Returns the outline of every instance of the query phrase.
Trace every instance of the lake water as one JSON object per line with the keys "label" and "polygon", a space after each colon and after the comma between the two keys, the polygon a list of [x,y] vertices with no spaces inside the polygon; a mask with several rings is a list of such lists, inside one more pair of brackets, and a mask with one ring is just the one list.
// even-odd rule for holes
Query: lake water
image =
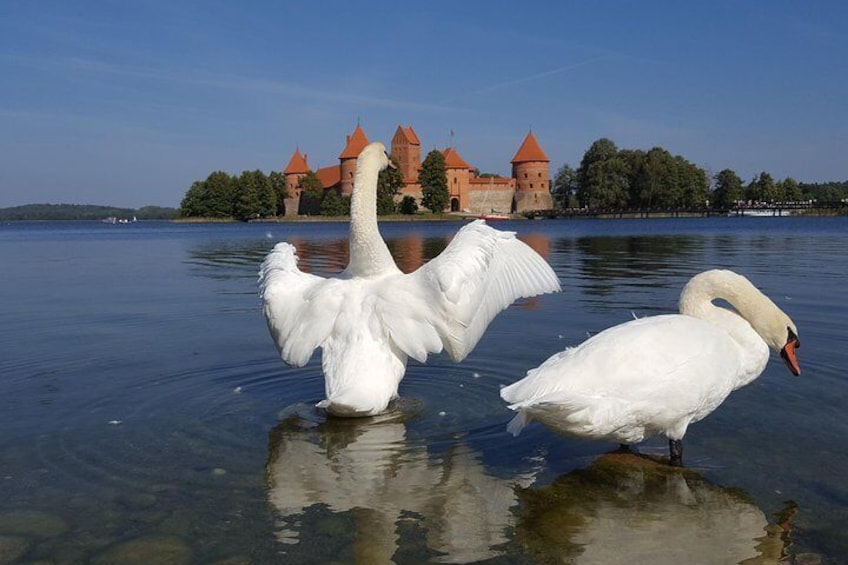
{"label": "lake water", "polygon": [[[549,260],[563,283],[564,292],[517,303],[497,317],[471,355],[459,365],[440,354],[424,365],[410,361],[398,410],[388,417],[362,421],[328,420],[311,405],[324,397],[319,355],[303,368],[288,368],[277,357],[259,308],[256,276],[261,259],[279,239],[297,244],[303,269],[320,275],[336,272],[346,264],[346,223],[192,225],[150,222],[122,225],[91,223],[6,223],[0,227],[0,563],[341,563],[420,562],[733,563],[760,556],[758,563],[776,563],[783,554],[798,563],[848,563],[848,397],[844,374],[848,360],[848,218],[701,218],[683,219],[498,222],[496,227],[512,230]],[[716,266],[743,272],[793,318],[800,330],[802,376],[794,378],[774,355],[761,378],[733,394],[713,415],[690,428],[685,440],[687,473],[676,473],[602,456],[617,446],[560,437],[535,424],[513,439],[504,429],[511,416],[497,392],[555,352],[630,318],[674,311],[680,290],[691,275]],[[382,223],[381,230],[400,266],[409,271],[442,250],[459,223]],[[660,437],[641,446],[642,453],[665,455],[666,443]]]}

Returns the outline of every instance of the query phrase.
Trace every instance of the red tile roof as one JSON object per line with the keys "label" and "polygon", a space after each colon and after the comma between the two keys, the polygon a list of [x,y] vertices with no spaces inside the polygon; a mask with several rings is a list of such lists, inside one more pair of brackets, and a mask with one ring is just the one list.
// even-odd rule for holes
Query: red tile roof
{"label": "red tile roof", "polygon": [[301,154],[297,148],[290,160],[288,165],[283,172],[285,174],[303,174],[308,172],[309,168],[307,163],[306,156],[301,155]]}
{"label": "red tile roof", "polygon": [[392,140],[393,144],[397,142],[404,142],[410,145],[420,145],[420,141],[417,135],[411,126],[404,128],[403,126],[399,125]]}
{"label": "red tile roof", "polygon": [[416,133],[411,126],[409,126],[403,130],[407,138],[412,145],[420,145],[420,141]]}
{"label": "red tile roof", "polygon": [[359,124],[357,126],[352,135],[348,136],[346,146],[343,151],[339,156],[339,159],[357,158],[359,153],[370,143]]}
{"label": "red tile roof", "polygon": [[322,184],[325,189],[330,188],[338,184],[341,179],[341,173],[339,164],[332,166],[320,168],[316,173],[317,178]]}
{"label": "red tile roof", "polygon": [[442,151],[445,158],[445,167],[448,169],[453,169],[462,168],[469,169],[472,167],[461,158],[454,148],[450,147]]}
{"label": "red tile roof", "polygon": [[525,162],[540,161],[549,162],[549,159],[539,145],[531,130],[525,138],[519,149],[511,161],[512,164]]}

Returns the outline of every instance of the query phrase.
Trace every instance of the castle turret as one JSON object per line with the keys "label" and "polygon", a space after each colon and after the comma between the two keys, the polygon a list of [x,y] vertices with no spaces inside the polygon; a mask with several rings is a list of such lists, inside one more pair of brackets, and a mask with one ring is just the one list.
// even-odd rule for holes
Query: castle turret
{"label": "castle turret", "polygon": [[513,206],[515,212],[520,212],[536,210],[548,210],[553,208],[552,198],[550,193],[549,160],[531,131],[527,135],[511,162],[513,167],[513,176],[516,180],[516,189]]}
{"label": "castle turret", "polygon": [[457,211],[468,207],[469,198],[468,191],[471,174],[471,167],[458,153],[452,146],[442,151],[445,159],[446,179],[448,184],[449,200],[451,211]]}
{"label": "castle turret", "polygon": [[288,166],[283,171],[288,197],[284,200],[286,216],[293,216],[297,215],[299,204],[301,190],[299,186],[300,179],[310,170],[307,161],[307,155],[301,155],[298,147],[290,159]]}
{"label": "castle turret", "polygon": [[411,126],[405,128],[399,125],[391,142],[391,157],[397,164],[406,184],[416,184],[418,181],[418,175],[421,164],[421,147],[419,138]]}
{"label": "castle turret", "polygon": [[359,153],[370,143],[359,124],[351,135],[347,136],[346,145],[339,157],[340,163],[340,191],[342,195],[348,196],[352,194],[354,178],[356,167],[356,161]]}

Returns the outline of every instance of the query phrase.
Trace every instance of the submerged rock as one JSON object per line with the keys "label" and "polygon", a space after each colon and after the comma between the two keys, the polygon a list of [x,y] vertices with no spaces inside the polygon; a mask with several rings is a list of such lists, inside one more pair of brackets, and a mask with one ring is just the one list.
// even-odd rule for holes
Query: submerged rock
{"label": "submerged rock", "polygon": [[38,510],[15,510],[13,511],[0,513],[0,534],[15,534],[36,537],[53,537],[64,533],[68,528],[67,524],[61,517]]}
{"label": "submerged rock", "polygon": [[160,565],[179,565],[191,563],[193,555],[192,549],[180,539],[172,536],[152,536],[144,538],[136,539],[114,546],[96,559],[95,563],[105,565],[109,564],[122,565],[145,565],[153,563]]}
{"label": "submerged rock", "polygon": [[12,563],[22,557],[29,549],[29,543],[25,538],[16,536],[4,536],[0,535],[0,565]]}

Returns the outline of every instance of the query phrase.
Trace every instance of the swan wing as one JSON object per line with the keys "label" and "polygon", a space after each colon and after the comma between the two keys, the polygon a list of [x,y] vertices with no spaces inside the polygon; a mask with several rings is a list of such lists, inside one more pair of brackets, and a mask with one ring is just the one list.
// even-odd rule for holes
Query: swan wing
{"label": "swan wing", "polygon": [[[385,313],[384,318],[396,337],[395,342],[402,349],[418,360],[422,349],[438,353],[443,347],[455,361],[462,361],[475,346],[494,317],[517,299],[561,290],[558,278],[546,261],[528,246],[516,238],[514,233],[493,229],[480,219],[463,227],[440,255],[413,273],[402,277],[396,287],[396,300],[403,301],[400,308]],[[414,324],[416,344],[403,337],[404,325]],[[413,317],[405,316],[411,312],[415,313]]]}
{"label": "swan wing", "polygon": [[343,301],[338,286],[341,281],[321,277],[300,271],[297,265],[298,258],[293,245],[283,242],[277,244],[264,260],[260,268],[260,295],[263,301],[263,311],[270,331],[281,357],[286,363],[296,366],[306,365],[314,350],[322,344],[331,333]]}

